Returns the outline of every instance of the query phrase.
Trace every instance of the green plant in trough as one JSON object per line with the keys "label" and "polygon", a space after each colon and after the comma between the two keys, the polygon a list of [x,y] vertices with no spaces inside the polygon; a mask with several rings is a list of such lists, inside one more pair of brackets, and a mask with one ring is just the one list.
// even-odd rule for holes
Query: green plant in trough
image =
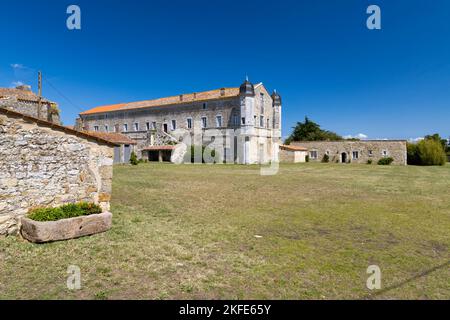
{"label": "green plant in trough", "polygon": [[130,156],[130,164],[133,165],[138,165],[139,163],[139,162],[135,153],[136,152],[132,152]]}
{"label": "green plant in trough", "polygon": [[395,160],[391,157],[385,157],[387,158],[383,158],[378,161],[378,165],[388,165],[393,164],[391,163]]}
{"label": "green plant in trough", "polygon": [[102,213],[102,209],[98,205],[91,203],[81,202],[77,203],[67,204],[60,207],[54,208],[38,208],[33,210],[29,212],[28,217],[31,220],[44,222],[45,221],[54,221],[82,216]]}

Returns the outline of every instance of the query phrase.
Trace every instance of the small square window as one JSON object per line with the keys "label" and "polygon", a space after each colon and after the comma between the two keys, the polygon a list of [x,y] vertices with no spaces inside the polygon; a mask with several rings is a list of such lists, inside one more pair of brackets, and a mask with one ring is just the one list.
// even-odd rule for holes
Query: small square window
{"label": "small square window", "polygon": [[355,160],[359,159],[359,152],[357,151],[353,151],[352,154],[352,159]]}
{"label": "small square window", "polygon": [[156,130],[156,126],[157,126],[156,122],[152,122],[152,129],[155,130]]}
{"label": "small square window", "polygon": [[207,128],[207,117],[202,117],[202,128]]}
{"label": "small square window", "polygon": [[134,131],[139,131],[139,124],[138,123],[134,123]]}
{"label": "small square window", "polygon": [[123,132],[128,132],[128,125],[127,124],[123,124]]}
{"label": "small square window", "polygon": [[94,131],[97,132],[99,131],[99,126],[94,126]]}
{"label": "small square window", "polygon": [[202,106],[204,110],[207,108],[207,103],[203,103],[203,105]]}
{"label": "small square window", "polygon": [[368,154],[371,158],[373,155],[373,150],[368,150]]}
{"label": "small square window", "polygon": [[176,130],[177,128],[176,120],[172,120],[171,122],[172,128],[172,130]]}
{"label": "small square window", "polygon": [[192,129],[192,120],[193,119],[189,118],[187,120],[187,127],[188,129]]}
{"label": "small square window", "polygon": [[318,158],[318,152],[316,151],[310,151],[310,158],[314,160]]}
{"label": "small square window", "polygon": [[150,129],[150,122],[146,122],[146,130],[149,131]]}

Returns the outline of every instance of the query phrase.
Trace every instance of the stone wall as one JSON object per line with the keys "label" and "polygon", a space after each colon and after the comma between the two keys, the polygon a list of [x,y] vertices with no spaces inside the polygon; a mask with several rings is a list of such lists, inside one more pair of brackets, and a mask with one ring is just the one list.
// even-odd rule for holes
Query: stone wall
{"label": "stone wall", "polygon": [[58,108],[56,104],[52,104],[48,102],[44,102],[41,104],[40,117],[38,112],[39,106],[38,102],[22,100],[18,99],[15,97],[11,97],[6,100],[0,100],[0,104],[4,107],[17,112],[28,115],[32,117],[39,118],[53,123],[60,124],[60,120]]}
{"label": "stone wall", "polygon": [[[369,140],[367,141],[321,141],[299,142],[292,142],[291,145],[304,147],[308,149],[309,160],[318,162],[322,161],[325,154],[328,154],[330,162],[343,163],[360,163],[367,164],[370,159],[375,165],[381,158],[388,157],[392,157],[394,160],[393,164],[400,165],[407,165],[407,154],[406,141],[402,140]],[[317,158],[313,156],[317,154]],[[357,158],[353,157],[357,154]]]}
{"label": "stone wall", "polygon": [[113,145],[90,138],[85,135],[77,135],[76,132],[59,127],[50,128],[51,124],[24,119],[15,114],[0,112],[0,235],[15,234],[19,229],[20,217],[26,214],[30,209],[38,207],[54,207],[62,204],[83,201],[98,203],[104,210],[109,210],[112,184]]}
{"label": "stone wall", "polygon": [[279,152],[279,158],[280,162],[289,163],[299,163],[306,162],[306,158],[307,152],[305,151],[297,151],[285,150],[281,149]]}

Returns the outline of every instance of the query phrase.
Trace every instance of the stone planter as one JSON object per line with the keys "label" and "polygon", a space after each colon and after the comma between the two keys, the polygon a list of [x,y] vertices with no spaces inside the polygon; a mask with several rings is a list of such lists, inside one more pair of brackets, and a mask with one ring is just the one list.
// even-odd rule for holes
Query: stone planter
{"label": "stone planter", "polygon": [[21,220],[21,233],[24,238],[31,242],[37,243],[41,243],[64,240],[86,236],[107,231],[112,227],[112,215],[109,211],[103,213],[77,217],[55,221],[41,222],[36,221],[23,217]]}

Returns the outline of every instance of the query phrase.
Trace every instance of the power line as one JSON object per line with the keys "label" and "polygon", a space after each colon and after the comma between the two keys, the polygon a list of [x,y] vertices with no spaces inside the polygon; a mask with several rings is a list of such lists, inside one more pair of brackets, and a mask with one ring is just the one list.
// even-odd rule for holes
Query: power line
{"label": "power line", "polygon": [[74,107],[78,109],[79,111],[83,112],[84,110],[78,106],[70,99],[59,90],[49,81],[44,77],[43,80],[50,86],[63,98],[70,104]]}

